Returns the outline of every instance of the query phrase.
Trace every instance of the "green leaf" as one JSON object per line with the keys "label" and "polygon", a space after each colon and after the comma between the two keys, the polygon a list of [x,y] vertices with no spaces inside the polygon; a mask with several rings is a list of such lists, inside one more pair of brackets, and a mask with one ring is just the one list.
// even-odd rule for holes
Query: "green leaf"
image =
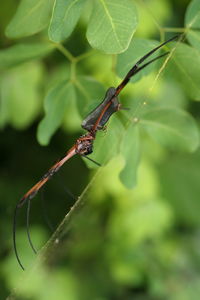
{"label": "green leaf", "polygon": [[97,81],[89,77],[83,76],[79,76],[74,84],[75,85],[77,100],[77,104],[79,112],[83,119],[84,118],[85,118],[89,112],[93,110],[103,99],[105,94],[105,90],[103,86]]}
{"label": "green leaf", "polygon": [[200,4],[199,0],[194,0],[192,1],[191,1],[187,8],[185,18],[185,25],[189,28],[193,27],[196,28],[200,28]]}
{"label": "green leaf", "polygon": [[200,150],[191,155],[184,153],[174,153],[173,156],[166,155],[165,159],[159,167],[158,171],[159,171],[160,184],[163,197],[169,202],[175,214],[178,223],[185,224],[191,226],[198,226],[199,228],[200,222],[199,214],[200,206],[199,196],[200,194],[199,175],[200,155]]}
{"label": "green leaf", "polygon": [[36,63],[30,63],[24,64],[11,70],[5,74],[2,80],[1,85],[1,99],[0,122],[0,126],[3,127],[8,123],[12,125],[17,128],[25,128],[32,123],[34,119],[38,114],[41,104],[40,90],[43,73],[43,69],[41,64],[34,62]]}
{"label": "green leaf", "polygon": [[163,145],[175,149],[190,151],[195,151],[199,144],[199,135],[198,128],[192,116],[185,112],[179,109],[173,108],[158,108],[150,110],[143,114],[142,119],[141,117],[140,123],[153,138]]}
{"label": "green leaf", "polygon": [[69,101],[67,110],[64,117],[64,121],[63,125],[66,130],[66,131],[71,132],[80,132],[81,125],[82,121],[82,118],[81,118],[77,108],[76,101],[73,100],[75,99],[70,98]]}
{"label": "green leaf", "polygon": [[51,137],[55,132],[61,124],[62,122],[68,106],[69,101],[75,101],[75,94],[73,85],[70,82],[64,81],[58,84],[50,90],[45,99],[44,107],[45,109],[45,117],[40,123],[38,127],[37,137],[39,142],[43,145],[47,145],[49,142]]}
{"label": "green leaf", "polygon": [[17,38],[29,36],[39,32],[47,26],[50,20],[50,16],[53,6],[53,0],[21,0],[16,13],[6,29],[6,35],[11,38]]}
{"label": "green leaf", "polygon": [[51,52],[54,48],[54,45],[50,43],[46,43],[42,42],[40,43],[19,44],[17,44],[6,49],[0,51],[0,69],[2,69],[10,67],[27,61],[30,60],[42,57],[46,55]]}
{"label": "green leaf", "polygon": [[[117,73],[122,79],[125,75],[141,57],[148,53],[148,52],[160,44],[159,43],[158,41],[149,40],[145,39],[134,38],[131,42],[128,49],[123,53],[117,56],[117,65],[116,67]],[[134,82],[138,80],[142,77],[148,74],[154,70],[156,66],[157,62],[153,63],[148,66],[138,74],[131,79]],[[156,53],[151,56],[152,59],[159,55],[159,49]]]}
{"label": "green leaf", "polygon": [[197,49],[200,50],[200,33],[199,31],[190,29],[189,31],[188,29],[187,38],[188,40],[191,45]]}
{"label": "green leaf", "polygon": [[199,0],[192,0],[188,6],[185,17],[185,25],[187,28],[187,38],[191,45],[195,47],[199,50],[200,50],[200,4]]}
{"label": "green leaf", "polygon": [[60,42],[68,38],[74,29],[77,23],[84,5],[85,4],[85,0],[56,0],[55,3],[49,29],[49,39],[55,42]]}
{"label": "green leaf", "polygon": [[114,54],[122,52],[127,49],[133,35],[136,29],[138,21],[137,13],[136,8],[132,0],[111,0],[107,1],[103,0],[94,0],[94,5],[93,10],[89,24],[87,32],[87,38],[92,47],[103,51],[107,53]]}
{"label": "green leaf", "polygon": [[200,86],[199,82],[200,66],[200,52],[192,47],[182,43],[179,43],[176,47],[171,60],[170,61],[169,65],[171,65],[173,74],[175,74],[185,90],[189,96],[193,99],[200,101]]}
{"label": "green leaf", "polygon": [[137,125],[133,124],[131,124],[128,128],[123,137],[121,145],[121,152],[124,157],[125,161],[125,165],[123,169],[120,174],[120,179],[125,186],[130,189],[134,187],[135,187],[136,183],[137,173],[137,169],[139,162],[140,149],[139,140],[139,129]]}

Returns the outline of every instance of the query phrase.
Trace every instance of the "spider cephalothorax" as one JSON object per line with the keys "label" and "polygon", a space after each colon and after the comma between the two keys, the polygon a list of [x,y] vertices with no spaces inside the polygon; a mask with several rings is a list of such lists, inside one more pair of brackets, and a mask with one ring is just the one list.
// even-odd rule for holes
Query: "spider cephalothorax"
{"label": "spider cephalothorax", "polygon": [[82,136],[79,139],[78,138],[75,146],[76,152],[77,153],[81,155],[88,155],[92,153],[93,151],[93,142],[95,138],[95,135],[89,132],[89,133]]}

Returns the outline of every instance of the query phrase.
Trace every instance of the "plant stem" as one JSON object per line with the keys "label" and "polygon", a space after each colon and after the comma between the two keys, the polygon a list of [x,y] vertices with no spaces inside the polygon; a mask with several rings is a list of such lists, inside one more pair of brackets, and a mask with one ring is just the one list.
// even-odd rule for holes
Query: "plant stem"
{"label": "plant stem", "polygon": [[64,55],[69,61],[73,62],[77,59],[61,44],[57,43],[55,43],[56,47],[60,52],[64,54]]}
{"label": "plant stem", "polygon": [[175,28],[171,27],[173,28],[165,27],[161,29],[166,32],[185,32],[186,30],[186,28],[180,28],[176,27],[178,28],[174,27]]}
{"label": "plant stem", "polygon": [[79,61],[84,59],[92,55],[96,52],[93,48],[92,50],[91,50],[76,57],[75,58],[76,62],[80,62]]}

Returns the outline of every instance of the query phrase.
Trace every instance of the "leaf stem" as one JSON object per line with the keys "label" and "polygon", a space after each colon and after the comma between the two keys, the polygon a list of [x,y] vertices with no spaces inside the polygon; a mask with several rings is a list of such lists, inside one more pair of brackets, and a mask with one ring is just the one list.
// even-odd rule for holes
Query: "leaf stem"
{"label": "leaf stem", "polygon": [[182,28],[176,27],[172,28],[174,27],[170,28],[171,27],[163,27],[162,30],[166,32],[185,32],[186,30],[186,28]]}
{"label": "leaf stem", "polygon": [[57,43],[55,43],[56,48],[63,54],[64,54],[64,55],[69,61],[73,62],[77,59],[61,44]]}
{"label": "leaf stem", "polygon": [[91,50],[76,57],[75,58],[76,62],[78,62],[92,55],[96,52],[93,48],[92,50]]}

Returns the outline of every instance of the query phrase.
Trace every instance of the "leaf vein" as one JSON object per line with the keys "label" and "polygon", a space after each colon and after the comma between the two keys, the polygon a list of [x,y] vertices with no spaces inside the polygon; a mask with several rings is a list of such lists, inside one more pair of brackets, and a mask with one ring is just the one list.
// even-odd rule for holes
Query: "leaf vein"
{"label": "leaf vein", "polygon": [[114,24],[111,16],[109,12],[108,8],[107,8],[104,0],[100,0],[100,2],[101,2],[107,16],[109,20],[114,34],[116,38],[116,40],[120,47],[122,47],[122,46],[116,32],[115,24]]}
{"label": "leaf vein", "polygon": [[145,124],[149,125],[148,124],[155,126],[153,127],[158,127],[164,129],[173,133],[173,134],[186,140],[191,140],[190,138],[183,135],[178,132],[178,131],[171,127],[169,127],[162,123],[154,122],[156,121],[144,120],[144,119],[140,121],[140,123]]}

